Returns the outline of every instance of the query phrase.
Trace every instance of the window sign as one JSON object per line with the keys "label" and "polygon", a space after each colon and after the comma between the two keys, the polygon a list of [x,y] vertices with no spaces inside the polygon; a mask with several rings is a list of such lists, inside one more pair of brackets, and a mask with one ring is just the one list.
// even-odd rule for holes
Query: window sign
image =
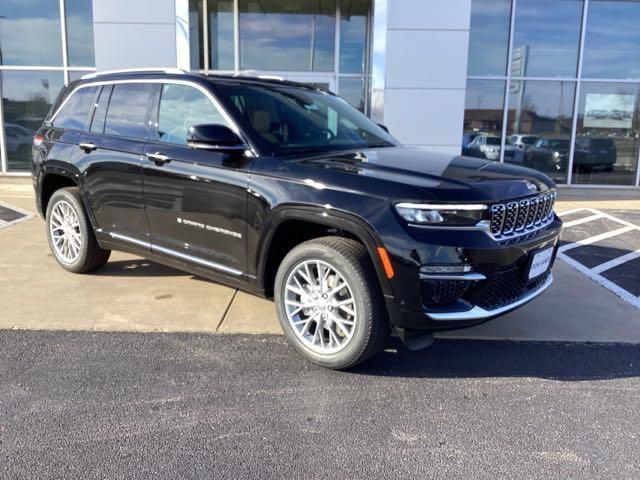
{"label": "window sign", "polygon": [[636,100],[635,95],[623,94],[610,94],[588,93],[586,96],[584,127],[591,128],[608,128],[631,129]]}

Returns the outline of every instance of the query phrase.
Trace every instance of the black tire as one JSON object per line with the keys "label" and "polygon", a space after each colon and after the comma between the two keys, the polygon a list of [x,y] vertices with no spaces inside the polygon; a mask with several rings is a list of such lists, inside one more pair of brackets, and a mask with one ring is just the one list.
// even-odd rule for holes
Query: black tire
{"label": "black tire", "polygon": [[[83,205],[79,189],[76,187],[66,187],[58,190],[54,192],[49,201],[46,213],[46,228],[47,236],[50,248],[54,257],[60,266],[66,270],[73,273],[85,273],[93,271],[103,266],[108,261],[111,251],[102,249],[98,245],[91,225]],[[78,219],[80,238],[81,238],[80,251],[75,260],[70,262],[65,261],[58,253],[54,247],[51,230],[52,213],[54,209],[61,202],[66,202],[74,211]]]}
{"label": "black tire", "polygon": [[[388,317],[379,286],[377,276],[365,247],[357,241],[340,237],[320,237],[303,243],[295,247],[286,255],[279,268],[275,279],[274,296],[278,317],[283,331],[289,341],[306,359],[321,366],[333,369],[344,369],[352,367],[370,358],[382,349],[390,332]],[[292,271],[301,263],[310,260],[320,260],[337,269],[349,285],[358,313],[352,337],[341,350],[330,354],[324,354],[313,351],[297,336],[287,317],[285,303],[286,283]]]}

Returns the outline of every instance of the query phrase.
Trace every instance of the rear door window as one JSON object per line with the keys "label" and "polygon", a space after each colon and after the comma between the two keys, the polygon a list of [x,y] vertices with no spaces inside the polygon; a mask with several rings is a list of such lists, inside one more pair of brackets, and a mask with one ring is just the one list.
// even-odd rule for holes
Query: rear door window
{"label": "rear door window", "polygon": [[107,134],[139,139],[144,139],[147,135],[147,121],[149,114],[153,107],[153,97],[157,86],[153,84],[135,83],[115,84],[109,103],[105,124],[104,133]]}
{"label": "rear door window", "polygon": [[158,120],[158,139],[163,142],[186,145],[187,130],[191,126],[205,124],[218,124],[228,126],[221,112],[204,93],[191,86],[179,84],[164,84],[162,88]]}
{"label": "rear door window", "polygon": [[98,86],[92,86],[77,89],[63,105],[53,120],[53,126],[59,128],[81,130],[86,129],[90,113],[93,107]]}

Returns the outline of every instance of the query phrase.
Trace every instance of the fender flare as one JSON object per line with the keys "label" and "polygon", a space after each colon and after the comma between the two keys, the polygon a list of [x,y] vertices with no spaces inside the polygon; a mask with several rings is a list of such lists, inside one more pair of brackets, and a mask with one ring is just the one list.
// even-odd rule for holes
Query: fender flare
{"label": "fender flare", "polygon": [[377,247],[384,247],[382,242],[372,226],[363,219],[353,214],[333,209],[328,209],[320,206],[282,205],[274,210],[265,228],[266,234],[262,237],[259,250],[258,271],[261,287],[265,287],[267,261],[273,238],[280,225],[286,221],[297,220],[320,224],[346,231],[360,240],[365,247],[374,267],[382,293],[386,297],[393,296],[392,285],[385,272],[377,253]]}

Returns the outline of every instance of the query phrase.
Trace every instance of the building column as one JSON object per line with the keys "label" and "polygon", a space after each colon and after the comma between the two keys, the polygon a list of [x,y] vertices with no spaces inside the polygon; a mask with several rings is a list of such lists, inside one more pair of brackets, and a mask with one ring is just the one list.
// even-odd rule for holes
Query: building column
{"label": "building column", "polygon": [[372,73],[372,117],[389,128],[392,134],[405,145],[426,147],[430,150],[459,155],[463,128],[471,5],[471,0],[450,0],[446,2],[426,2],[422,0],[374,0],[373,60]]}
{"label": "building column", "polygon": [[93,0],[95,56],[97,71],[128,68],[168,67],[189,69],[188,0]]}

